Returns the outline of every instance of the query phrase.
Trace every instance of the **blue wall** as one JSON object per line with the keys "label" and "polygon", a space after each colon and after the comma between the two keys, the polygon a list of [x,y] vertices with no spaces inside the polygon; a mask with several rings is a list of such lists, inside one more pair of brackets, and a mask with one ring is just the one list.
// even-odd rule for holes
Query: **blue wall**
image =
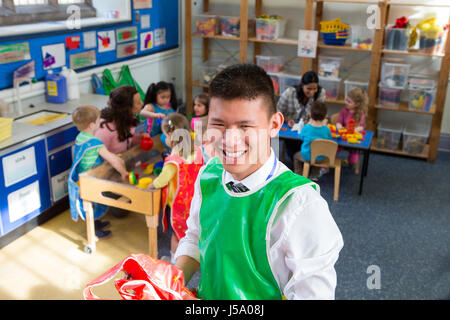
{"label": "blue wall", "polygon": [[[41,80],[46,76],[43,66],[42,48],[40,47],[52,44],[65,43],[65,38],[71,36],[80,36],[81,41],[80,48],[68,51],[66,49],[66,66],[70,68],[70,55],[86,51],[95,50],[97,63],[96,65],[89,68],[77,69],[77,73],[88,69],[151,54],[179,47],[178,22],[178,0],[153,0],[153,5],[151,9],[143,9],[135,10],[132,7],[132,21],[124,23],[107,26],[85,28],[78,30],[57,32],[18,36],[13,39],[9,38],[0,38],[0,45],[25,42],[29,42],[31,59],[35,61],[36,71],[36,79]],[[98,48],[90,49],[84,49],[83,38],[83,33],[87,31],[100,31],[115,30],[136,25],[138,33],[137,44],[137,54],[126,58],[117,59],[116,54],[116,50],[102,53],[98,53]],[[165,45],[156,47],[144,52],[140,52],[140,33],[143,32],[153,31],[161,28],[166,28],[166,41]],[[13,86],[13,74],[15,70],[32,60],[27,60],[18,62],[5,64],[0,64],[0,89],[9,88]],[[150,15],[150,28],[141,30],[141,23],[135,21],[135,14],[138,10],[141,21],[143,15]],[[55,71],[59,71],[62,68],[56,68]]]}

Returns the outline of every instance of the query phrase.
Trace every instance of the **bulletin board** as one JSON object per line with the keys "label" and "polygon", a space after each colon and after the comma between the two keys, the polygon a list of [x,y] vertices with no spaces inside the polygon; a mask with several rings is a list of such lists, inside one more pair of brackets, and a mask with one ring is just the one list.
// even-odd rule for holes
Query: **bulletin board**
{"label": "bulletin board", "polygon": [[35,61],[35,79],[43,80],[49,69],[59,73],[63,65],[73,69],[77,72],[81,72],[93,68],[157,53],[179,47],[179,0],[131,0],[131,21],[109,26],[101,26],[41,34],[25,35],[9,41],[3,41],[0,37],[0,90],[13,87],[13,79],[14,71],[27,64],[31,61]]}

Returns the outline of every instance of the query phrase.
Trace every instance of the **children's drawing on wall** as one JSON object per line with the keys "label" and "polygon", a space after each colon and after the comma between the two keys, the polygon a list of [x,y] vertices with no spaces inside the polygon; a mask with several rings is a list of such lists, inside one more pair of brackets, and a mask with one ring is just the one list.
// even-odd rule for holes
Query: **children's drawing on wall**
{"label": "children's drawing on wall", "polygon": [[71,36],[65,38],[66,48],[67,50],[71,50],[78,49],[80,48],[81,40],[80,36]]}
{"label": "children's drawing on wall", "polygon": [[117,58],[123,58],[131,56],[137,54],[137,42],[131,42],[133,43],[129,43],[118,45],[117,48]]}
{"label": "children's drawing on wall", "polygon": [[95,31],[91,31],[89,32],[84,32],[83,35],[83,39],[84,49],[90,49],[98,47],[97,46],[97,42],[96,33]]}
{"label": "children's drawing on wall", "polygon": [[156,29],[154,32],[154,46],[158,46],[165,45],[166,43],[166,29],[164,28],[160,28],[162,29]]}
{"label": "children's drawing on wall", "polygon": [[74,70],[88,67],[96,65],[96,54],[95,50],[91,50],[89,51],[70,55],[69,60],[70,58],[70,68]]}
{"label": "children's drawing on wall", "polygon": [[318,32],[314,30],[299,30],[298,45],[298,56],[303,57],[311,58],[315,58],[317,49]]}
{"label": "children's drawing on wall", "polygon": [[150,15],[142,15],[141,20],[141,29],[149,29],[151,25],[150,23],[151,19],[150,21]]}
{"label": "children's drawing on wall", "polygon": [[0,45],[0,64],[5,64],[10,63],[27,60],[31,59],[29,45],[28,41],[23,43],[10,44],[4,45]]}
{"label": "children's drawing on wall", "polygon": [[106,52],[115,50],[116,48],[115,31],[113,30],[109,30],[111,31],[102,31],[97,33],[98,43],[98,52]]}
{"label": "children's drawing on wall", "polygon": [[134,0],[133,3],[134,10],[135,9],[147,9],[152,8],[152,0]]}
{"label": "children's drawing on wall", "polygon": [[59,44],[55,44],[42,47],[42,53],[44,70],[46,70],[61,67],[65,65],[66,65],[66,55],[65,46],[64,42]]}
{"label": "children's drawing on wall", "polygon": [[140,51],[144,51],[149,50],[153,48],[153,32],[151,31],[149,32],[145,32],[140,34]]}
{"label": "children's drawing on wall", "polygon": [[128,27],[126,28],[118,29],[117,32],[117,43],[120,43],[129,41],[133,40],[137,40],[137,27]]}

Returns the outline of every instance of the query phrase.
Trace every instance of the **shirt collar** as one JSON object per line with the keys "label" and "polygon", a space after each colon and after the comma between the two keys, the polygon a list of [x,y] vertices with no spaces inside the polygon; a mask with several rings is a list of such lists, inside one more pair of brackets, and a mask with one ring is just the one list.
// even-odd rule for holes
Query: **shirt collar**
{"label": "shirt collar", "polygon": [[232,175],[225,170],[224,182],[225,184],[231,181],[235,183],[241,183],[251,190],[254,189],[259,185],[265,182],[266,180],[272,172],[275,161],[275,153],[271,147],[271,152],[269,157],[265,163],[257,170],[246,178],[242,180],[238,180],[234,179]]}

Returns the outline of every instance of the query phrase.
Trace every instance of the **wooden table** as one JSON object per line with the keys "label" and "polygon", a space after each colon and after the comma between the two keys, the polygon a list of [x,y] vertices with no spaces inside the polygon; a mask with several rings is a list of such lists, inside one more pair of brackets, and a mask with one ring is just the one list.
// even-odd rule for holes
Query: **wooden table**
{"label": "wooden table", "polygon": [[[161,189],[153,192],[147,189],[142,189],[128,183],[122,182],[118,173],[110,164],[106,162],[96,168],[90,170],[81,174],[79,178],[80,186],[80,194],[86,214],[87,234],[87,239],[88,243],[83,250],[88,253],[95,253],[97,237],[95,236],[95,232],[92,203],[98,203],[131,211],[143,214],[145,215],[149,239],[149,255],[156,258],[158,254],[157,243],[157,237],[158,217],[161,207]],[[144,151],[138,146],[133,147],[120,156],[125,160],[128,171],[133,171],[140,174],[139,177],[143,177],[143,170],[139,164],[142,163],[154,163],[162,160],[161,155],[161,149],[156,145],[151,151]]]}
{"label": "wooden table", "polygon": [[[360,195],[362,194],[363,182],[365,176],[367,176],[368,164],[370,151],[370,147],[373,136],[373,131],[365,130],[364,140],[359,143],[349,143],[341,138],[342,137],[332,139],[341,147],[348,149],[360,150],[363,154],[364,158],[361,172],[359,190],[358,194]],[[297,140],[301,141],[300,136],[297,130],[293,130],[284,123],[279,133],[279,138],[284,139],[290,139]],[[284,148],[282,148],[282,156],[284,156]]]}

